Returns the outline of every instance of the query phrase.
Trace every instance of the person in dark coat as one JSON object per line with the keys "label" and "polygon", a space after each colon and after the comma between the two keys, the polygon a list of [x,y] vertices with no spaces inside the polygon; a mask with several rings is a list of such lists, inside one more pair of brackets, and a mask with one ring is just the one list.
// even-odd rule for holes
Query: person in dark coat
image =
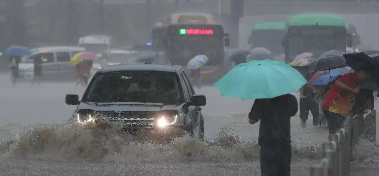
{"label": "person in dark coat", "polygon": [[16,81],[19,76],[19,64],[21,61],[20,56],[10,56],[9,61],[10,59],[10,67],[11,73],[12,75],[11,80],[13,84],[14,86],[16,82]]}
{"label": "person in dark coat", "polygon": [[32,86],[35,82],[39,82],[40,85],[41,82],[43,77],[42,72],[43,57],[41,56],[42,57],[37,57],[33,58],[34,66],[34,77],[32,81]]}
{"label": "person in dark coat", "polygon": [[306,121],[308,120],[309,112],[313,113],[312,114],[313,120],[313,126],[317,126],[319,123],[320,122],[319,117],[320,117],[319,112],[319,105],[317,101],[316,100],[318,92],[314,86],[308,85],[304,85],[302,89],[301,88],[300,107],[300,113],[301,123],[302,127],[306,127]]}
{"label": "person in dark coat", "polygon": [[255,100],[254,104],[248,116],[250,124],[254,124],[260,120],[258,144],[261,146],[260,153],[261,175],[264,176],[290,176],[290,165],[292,156],[290,128],[290,118],[296,114],[298,110],[298,103],[296,97],[290,94],[286,94],[270,99],[259,99]]}

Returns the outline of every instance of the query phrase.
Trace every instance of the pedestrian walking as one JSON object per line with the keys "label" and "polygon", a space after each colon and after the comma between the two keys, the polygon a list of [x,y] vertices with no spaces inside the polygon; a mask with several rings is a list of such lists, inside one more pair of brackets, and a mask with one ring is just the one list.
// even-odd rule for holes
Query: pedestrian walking
{"label": "pedestrian walking", "polygon": [[78,83],[77,81],[76,86],[80,85],[79,84],[83,87],[87,86],[90,75],[90,71],[92,63],[91,62],[86,60],[76,65],[76,70],[78,77]]}
{"label": "pedestrian walking", "polygon": [[250,99],[256,99],[248,116],[250,124],[254,124],[260,121],[258,144],[261,146],[260,149],[261,176],[290,176],[290,167],[292,154],[291,147],[290,118],[296,114],[298,110],[298,103],[296,97],[289,93],[296,92],[307,83],[306,79],[296,70],[283,62],[267,60],[262,60],[258,61],[254,60],[249,63],[235,67],[216,83],[215,86],[223,97],[235,97],[243,100]]}
{"label": "pedestrian walking", "polygon": [[201,78],[201,68],[199,68],[195,69],[189,70],[189,76],[192,84],[196,86],[199,89],[201,89],[202,85]]}
{"label": "pedestrian walking", "polygon": [[39,82],[37,83],[41,84],[43,78],[42,71],[43,58],[42,56],[40,57],[35,57],[33,58],[34,68],[34,76],[32,81],[32,85],[34,85],[35,82]]}
{"label": "pedestrian walking", "polygon": [[349,114],[352,110],[355,102],[355,98],[356,94],[360,91],[359,83],[363,81],[367,78],[369,71],[369,67],[363,67],[358,69],[353,73],[348,73],[344,75],[336,80],[334,85],[332,85],[330,89],[326,95],[324,99],[323,105],[323,109],[324,115],[327,121],[329,130],[329,134],[333,134],[341,128],[347,114]]}
{"label": "pedestrian walking", "polygon": [[301,126],[305,128],[306,126],[306,121],[308,120],[309,112],[310,111],[312,115],[313,119],[313,126],[317,126],[319,123],[319,105],[317,101],[316,102],[318,92],[316,88],[314,86],[308,85],[306,85],[301,89],[300,94],[300,110]]}
{"label": "pedestrian walking", "polygon": [[261,175],[264,176],[290,176],[292,152],[291,145],[290,122],[290,118],[296,114],[298,110],[298,103],[296,97],[290,94],[287,94],[269,99],[256,99],[249,115],[249,123],[254,124],[260,120],[258,144],[260,145],[260,153]]}
{"label": "pedestrian walking", "polygon": [[21,62],[20,57],[21,56],[15,56],[11,55],[9,59],[10,61],[10,65],[9,65],[11,72],[11,80],[14,86],[16,83],[17,78],[18,80],[19,74],[19,63]]}

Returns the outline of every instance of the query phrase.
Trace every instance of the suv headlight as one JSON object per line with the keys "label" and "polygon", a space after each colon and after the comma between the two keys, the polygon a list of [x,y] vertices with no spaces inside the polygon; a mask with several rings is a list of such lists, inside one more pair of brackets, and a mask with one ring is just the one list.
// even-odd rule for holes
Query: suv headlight
{"label": "suv headlight", "polygon": [[85,125],[86,124],[90,123],[94,123],[98,120],[91,114],[84,114],[76,113],[72,116],[74,117],[76,122],[79,124]]}
{"label": "suv headlight", "polygon": [[183,120],[183,116],[180,114],[176,114],[178,115],[170,116],[164,115],[156,119],[156,124],[158,128],[164,128],[168,126],[176,125],[180,124]]}

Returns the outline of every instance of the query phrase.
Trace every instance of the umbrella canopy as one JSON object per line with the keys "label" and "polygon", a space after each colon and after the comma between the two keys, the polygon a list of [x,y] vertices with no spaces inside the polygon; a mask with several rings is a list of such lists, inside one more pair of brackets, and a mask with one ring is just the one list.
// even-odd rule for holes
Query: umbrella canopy
{"label": "umbrella canopy", "polygon": [[76,54],[70,59],[70,64],[72,65],[76,65],[82,62],[84,61],[82,60],[93,60],[98,58],[98,57],[96,53],[88,52],[80,52]]}
{"label": "umbrella canopy", "polygon": [[31,54],[31,52],[27,47],[21,46],[11,45],[13,46],[9,46],[6,50],[5,53],[6,53],[10,55],[17,56],[26,56]]}
{"label": "umbrella canopy", "polygon": [[371,57],[366,54],[362,52],[359,53],[354,53],[344,54],[344,56],[348,66],[355,70],[358,70],[363,67],[371,67],[373,71],[379,69],[379,64],[374,57]]}
{"label": "umbrella canopy", "polygon": [[251,53],[250,52],[246,50],[239,50],[234,52],[229,56],[228,60],[238,63],[245,63],[246,61],[247,56]]}
{"label": "umbrella canopy", "polygon": [[314,60],[315,59],[309,58],[302,58],[304,59],[300,59],[292,61],[289,65],[295,67],[306,67],[310,65],[311,65]]}
{"label": "umbrella canopy", "polygon": [[45,54],[46,52],[42,50],[34,49],[32,49],[30,54],[29,57],[33,55],[41,54]]}
{"label": "umbrella canopy", "polygon": [[312,82],[313,82],[320,77],[324,75],[328,75],[332,74],[343,75],[352,71],[352,69],[350,67],[346,66],[347,67],[337,68],[333,69],[324,71],[318,71],[314,73],[308,82],[308,84],[312,84]]}
{"label": "umbrella canopy", "polygon": [[227,97],[231,97],[238,98],[243,100],[248,99],[254,99],[271,98],[290,93],[298,91],[307,81],[303,77],[299,72],[290,66],[285,63],[277,61],[265,60],[260,60],[258,61],[253,61],[246,63],[240,64],[235,67],[231,70],[215,84],[216,87],[221,95]]}
{"label": "umbrella canopy", "polygon": [[365,82],[361,83],[359,87],[361,88],[359,89],[365,89],[372,90],[376,91],[375,90],[379,91],[379,87],[378,84],[375,83],[371,81],[363,81]]}
{"label": "umbrella canopy", "polygon": [[367,50],[362,52],[364,53],[371,56],[372,55],[379,55],[379,50]]}
{"label": "umbrella canopy", "polygon": [[321,54],[319,58],[322,58],[336,56],[344,56],[342,55],[346,53],[345,52],[337,50],[331,50],[326,52],[322,54]]}
{"label": "umbrella canopy", "polygon": [[259,47],[252,49],[251,54],[252,55],[271,55],[271,52],[267,49],[263,47]]}
{"label": "umbrella canopy", "polygon": [[188,64],[187,63],[187,68],[191,70],[194,70],[199,68],[203,66],[207,63],[208,59],[208,57],[204,55],[198,55],[196,56],[190,60]]}
{"label": "umbrella canopy", "polygon": [[325,74],[315,79],[314,81],[308,83],[311,85],[320,85],[324,86],[328,84],[328,83],[333,81],[340,76],[344,75],[342,74],[344,73],[329,73]]}
{"label": "umbrella canopy", "polygon": [[320,58],[314,61],[309,67],[308,72],[313,72],[329,70],[337,68],[346,67],[347,65],[345,59],[342,57],[344,56],[329,56],[331,57],[326,57]]}
{"label": "umbrella canopy", "polygon": [[308,52],[303,52],[305,53],[302,53],[296,56],[294,60],[305,59],[306,58],[310,58],[314,55],[313,54]]}

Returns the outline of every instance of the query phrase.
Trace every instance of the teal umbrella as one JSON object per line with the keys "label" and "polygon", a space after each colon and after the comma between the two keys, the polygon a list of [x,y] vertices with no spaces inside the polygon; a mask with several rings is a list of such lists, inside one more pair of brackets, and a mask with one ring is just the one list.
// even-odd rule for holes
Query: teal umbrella
{"label": "teal umbrella", "polygon": [[307,83],[307,82],[299,72],[290,66],[285,63],[277,61],[265,60],[253,60],[253,61],[246,63],[241,64],[236,66],[231,70],[215,84],[216,87],[222,96],[227,97],[231,97],[238,98],[243,100],[248,99],[258,99],[271,98],[290,93],[298,91],[301,87]]}

